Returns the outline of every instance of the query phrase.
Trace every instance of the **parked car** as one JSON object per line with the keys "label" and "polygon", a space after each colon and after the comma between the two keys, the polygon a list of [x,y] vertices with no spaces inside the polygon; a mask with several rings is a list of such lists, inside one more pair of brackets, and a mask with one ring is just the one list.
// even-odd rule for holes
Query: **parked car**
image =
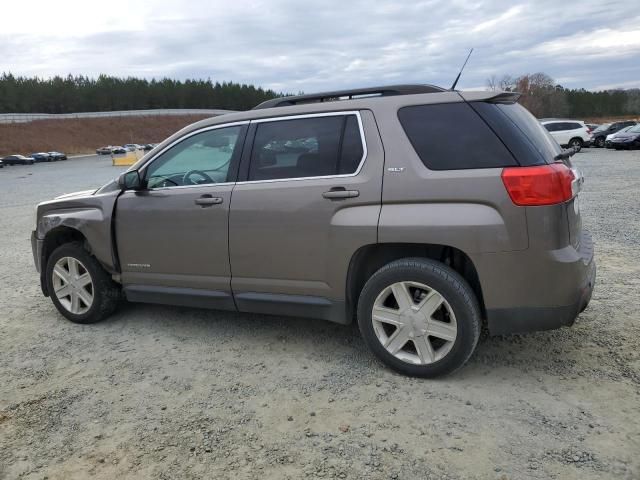
{"label": "parked car", "polygon": [[591,130],[589,131],[594,131],[596,129],[600,126],[599,124],[587,123],[584,124]]}
{"label": "parked car", "polygon": [[29,156],[32,158],[37,162],[50,162],[53,160],[51,156],[47,153],[45,152],[42,152],[38,153],[33,153]]}
{"label": "parked car", "polygon": [[636,124],[624,132],[616,134],[611,140],[612,147],[618,150],[623,149],[627,149],[640,148],[640,124]]}
{"label": "parked car", "polygon": [[623,133],[632,128],[634,127],[632,126],[628,126],[618,131],[618,132],[607,135],[605,141],[605,147],[608,148],[613,148],[613,146],[611,143],[611,139],[618,135]]}
{"label": "parked car", "polygon": [[598,147],[604,147],[606,143],[606,136],[615,133],[628,126],[636,125],[637,122],[633,121],[619,121],[621,122],[607,123],[602,125],[592,132],[593,140],[593,144]]}
{"label": "parked car", "polygon": [[104,146],[106,147],[101,147],[97,149],[96,150],[96,154],[99,155],[110,155],[112,152],[112,148],[114,147],[108,146]]}
{"label": "parked car", "polygon": [[126,144],[122,147],[127,151],[135,151],[140,147],[136,144]]}
{"label": "parked car", "polygon": [[122,154],[127,153],[128,150],[121,146],[113,146],[111,150],[113,154]]}
{"label": "parked car", "polygon": [[55,161],[63,160],[67,160],[67,158],[66,154],[60,152],[52,151],[53,152],[48,152],[48,153],[52,158]]}
{"label": "parked car", "polygon": [[157,145],[156,143],[153,143],[149,144],[145,144],[143,147],[144,152],[149,151],[156,147]]}
{"label": "parked car", "polygon": [[[593,242],[582,226],[578,199],[583,177],[568,159],[574,150],[563,150],[535,118],[517,102],[519,94],[507,92],[454,92],[427,85],[402,85],[272,99],[251,110],[203,120],[179,131],[113,181],[99,189],[65,195],[39,205],[31,241],[42,289],[62,315],[76,323],[93,323],[113,313],[123,293],[127,300],[325,319],[346,325],[356,318],[365,343],[387,365],[405,374],[426,377],[440,376],[461,367],[473,354],[483,327],[493,334],[551,329],[571,325],[590,301],[595,279]],[[288,142],[297,145],[294,152],[270,148]]]}
{"label": "parked car", "polygon": [[563,147],[572,147],[578,152],[584,147],[590,146],[592,139],[591,132],[584,122],[575,120],[555,119],[542,119],[541,123],[549,132],[554,139]]}
{"label": "parked car", "polygon": [[35,159],[31,157],[27,157],[22,155],[11,155],[3,158],[2,160],[5,165],[32,165],[35,163]]}

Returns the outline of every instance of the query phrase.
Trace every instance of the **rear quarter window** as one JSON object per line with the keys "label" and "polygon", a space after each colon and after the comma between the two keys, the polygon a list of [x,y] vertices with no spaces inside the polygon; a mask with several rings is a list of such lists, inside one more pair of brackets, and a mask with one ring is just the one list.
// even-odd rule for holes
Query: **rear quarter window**
{"label": "rear quarter window", "polygon": [[425,166],[432,170],[449,170],[503,167],[517,165],[516,161],[501,141],[474,110],[465,103],[454,103],[452,104],[422,105],[404,107],[398,110],[398,118],[411,144]]}

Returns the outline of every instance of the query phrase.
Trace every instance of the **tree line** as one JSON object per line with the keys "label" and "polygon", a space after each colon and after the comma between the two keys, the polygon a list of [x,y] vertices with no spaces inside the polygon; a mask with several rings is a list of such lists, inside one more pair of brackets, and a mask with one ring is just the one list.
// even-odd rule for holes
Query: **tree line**
{"label": "tree line", "polygon": [[553,117],[569,117],[573,118],[592,117],[611,117],[627,115],[632,115],[640,116],[640,88],[607,90],[594,92],[583,89],[567,89],[560,85],[556,84],[552,77],[544,73],[527,74],[516,77],[505,75],[499,78],[494,75],[487,79],[487,90],[497,90],[514,91],[522,94],[519,102],[525,106],[538,118]]}
{"label": "tree line", "polygon": [[46,78],[15,76],[10,73],[3,73],[0,77],[0,113],[62,113],[173,108],[214,108],[236,110],[247,110],[264,101],[281,95],[271,90],[267,90],[250,85],[228,82],[213,82],[209,79],[203,80],[143,79],[131,77],[123,78],[105,75],[94,78],[83,76],[74,76]]}

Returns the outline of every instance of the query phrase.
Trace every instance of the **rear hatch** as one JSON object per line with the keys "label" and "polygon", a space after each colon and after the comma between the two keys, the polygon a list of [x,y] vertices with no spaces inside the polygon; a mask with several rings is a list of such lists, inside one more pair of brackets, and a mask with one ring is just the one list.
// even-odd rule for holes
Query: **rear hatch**
{"label": "rear hatch", "polygon": [[[521,167],[532,167],[558,164],[562,164],[571,170],[573,178],[564,178],[570,185],[565,184],[571,193],[562,197],[562,205],[571,244],[578,250],[582,229],[579,202],[579,194],[583,181],[583,177],[580,171],[572,165],[570,158],[572,151],[563,150],[557,142],[532,114],[525,108],[516,102],[519,95],[511,93],[503,93],[482,101],[469,101],[470,104],[501,139],[517,160]],[[532,208],[544,208],[544,204]]]}

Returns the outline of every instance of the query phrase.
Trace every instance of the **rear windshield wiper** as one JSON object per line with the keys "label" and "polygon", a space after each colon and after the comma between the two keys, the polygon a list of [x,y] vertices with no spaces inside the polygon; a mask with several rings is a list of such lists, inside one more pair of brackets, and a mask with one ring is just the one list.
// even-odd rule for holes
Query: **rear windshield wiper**
{"label": "rear windshield wiper", "polygon": [[561,160],[565,160],[569,158],[575,154],[576,152],[575,148],[571,147],[572,148],[564,149],[560,152],[562,153],[557,154],[554,158],[555,161]]}

